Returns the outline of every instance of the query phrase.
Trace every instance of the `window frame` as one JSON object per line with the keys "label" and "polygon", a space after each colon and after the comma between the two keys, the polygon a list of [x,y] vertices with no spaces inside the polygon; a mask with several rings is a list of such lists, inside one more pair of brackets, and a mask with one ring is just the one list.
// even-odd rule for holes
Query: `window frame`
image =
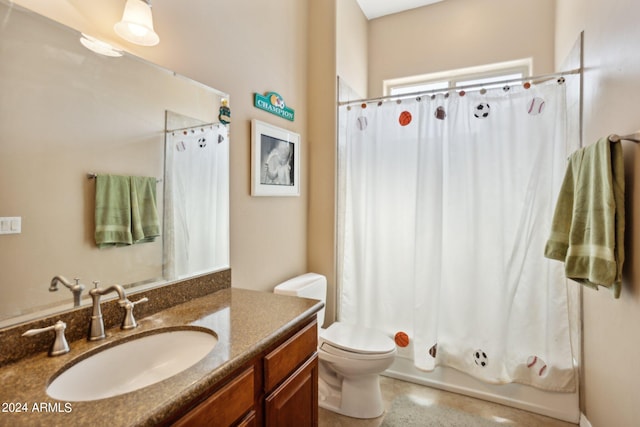
{"label": "window frame", "polygon": [[[446,88],[438,89],[434,89],[435,92],[440,91],[453,90],[471,80],[476,80],[488,78],[498,78],[503,76],[507,79],[514,74],[520,74],[522,78],[531,76],[532,62],[531,58],[491,64],[480,66],[464,68],[413,76],[383,80],[383,92],[384,96],[400,96],[415,92],[421,92],[420,86],[431,85],[441,83],[446,83]],[[395,89],[406,90],[401,93],[392,93]],[[416,87],[415,91],[408,89]],[[430,91],[428,88],[423,91]],[[488,87],[492,83],[487,83]]]}

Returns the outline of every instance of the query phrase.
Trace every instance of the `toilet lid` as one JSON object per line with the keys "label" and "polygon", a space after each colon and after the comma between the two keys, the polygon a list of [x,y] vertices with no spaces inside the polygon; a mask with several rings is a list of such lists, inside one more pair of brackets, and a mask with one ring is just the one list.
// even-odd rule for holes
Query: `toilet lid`
{"label": "toilet lid", "polygon": [[391,338],[385,335],[380,331],[355,325],[344,324],[340,322],[335,322],[328,328],[321,332],[319,339],[321,345],[324,342],[343,350],[354,353],[367,354],[382,354],[391,352],[395,350],[395,343]]}

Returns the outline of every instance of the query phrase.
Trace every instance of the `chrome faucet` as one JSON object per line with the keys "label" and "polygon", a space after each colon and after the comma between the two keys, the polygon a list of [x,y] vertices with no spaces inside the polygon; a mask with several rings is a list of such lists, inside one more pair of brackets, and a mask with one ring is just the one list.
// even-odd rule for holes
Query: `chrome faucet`
{"label": "chrome faucet", "polygon": [[75,284],[71,284],[65,277],[57,275],[53,277],[50,283],[49,291],[54,292],[58,290],[57,284],[62,283],[66,287],[72,291],[74,298],[74,307],[80,306],[81,294],[85,287],[79,283],[79,279],[75,277]]}
{"label": "chrome faucet", "polygon": [[99,281],[94,281],[94,288],[89,291],[89,294],[93,301],[93,306],[90,324],[88,341],[100,340],[105,338],[104,324],[101,310],[100,301],[101,296],[114,291],[118,293],[119,299],[118,301],[121,306],[127,301],[126,295],[123,287],[117,284],[112,285],[106,288],[98,288]]}

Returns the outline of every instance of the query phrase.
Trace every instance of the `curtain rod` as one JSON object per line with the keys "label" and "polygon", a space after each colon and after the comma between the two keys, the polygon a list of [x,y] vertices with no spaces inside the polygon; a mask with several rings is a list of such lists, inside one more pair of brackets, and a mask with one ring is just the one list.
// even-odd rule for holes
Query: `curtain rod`
{"label": "curtain rod", "polygon": [[377,101],[394,100],[404,99],[424,95],[463,90],[474,89],[481,89],[487,85],[498,85],[529,81],[534,84],[538,84],[556,78],[562,77],[566,75],[579,74],[583,72],[582,68],[575,68],[577,69],[569,70],[564,72],[510,79],[500,81],[480,83],[461,86],[445,89],[434,89],[409,93],[396,95],[389,95],[372,98],[366,98],[348,101],[338,102],[338,106],[350,105],[360,103],[369,103]]}
{"label": "curtain rod", "polygon": [[180,131],[195,129],[200,127],[201,128],[212,126],[221,124],[219,123],[221,122],[213,122],[209,123],[206,123],[198,125],[195,125],[187,127],[174,129],[169,129],[165,130],[165,133]]}

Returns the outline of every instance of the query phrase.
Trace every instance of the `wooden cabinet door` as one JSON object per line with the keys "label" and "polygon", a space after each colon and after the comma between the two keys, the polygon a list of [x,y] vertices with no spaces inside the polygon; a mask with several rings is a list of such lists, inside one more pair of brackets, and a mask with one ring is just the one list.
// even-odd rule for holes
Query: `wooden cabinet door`
{"label": "wooden cabinet door", "polygon": [[256,415],[255,411],[253,411],[245,417],[238,425],[238,427],[257,427],[257,424]]}
{"label": "wooden cabinet door", "polygon": [[227,427],[231,425],[254,407],[254,369],[251,367],[239,375],[230,382],[176,422],[172,427],[200,427],[204,426],[217,427]]}
{"label": "wooden cabinet door", "polygon": [[318,365],[317,354],[315,354],[265,399],[265,424],[269,427],[300,427],[305,426],[316,427],[318,423]]}

